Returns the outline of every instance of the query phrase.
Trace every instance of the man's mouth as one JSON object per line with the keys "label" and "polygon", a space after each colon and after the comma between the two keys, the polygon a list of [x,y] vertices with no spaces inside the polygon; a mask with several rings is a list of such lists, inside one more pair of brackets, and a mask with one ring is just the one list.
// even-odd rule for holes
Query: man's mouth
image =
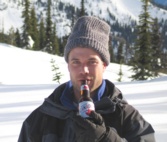
{"label": "man's mouth", "polygon": [[91,79],[87,79],[89,78],[85,79],[81,79],[79,80],[81,85],[82,83],[83,85],[83,81],[84,82],[89,85],[91,83]]}

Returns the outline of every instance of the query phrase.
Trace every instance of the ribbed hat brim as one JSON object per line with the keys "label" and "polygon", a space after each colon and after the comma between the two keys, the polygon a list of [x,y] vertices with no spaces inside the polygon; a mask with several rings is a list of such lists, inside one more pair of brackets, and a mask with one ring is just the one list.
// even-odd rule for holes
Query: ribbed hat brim
{"label": "ribbed hat brim", "polygon": [[80,38],[76,38],[72,40],[71,40],[66,44],[65,49],[64,55],[65,57],[66,62],[68,62],[68,55],[72,49],[78,47],[89,48],[97,52],[101,57],[104,62],[106,62],[107,66],[109,64],[110,60],[110,55],[108,50],[107,49],[109,48],[104,47],[103,44],[102,44],[98,41],[90,38],[82,37],[78,37]]}

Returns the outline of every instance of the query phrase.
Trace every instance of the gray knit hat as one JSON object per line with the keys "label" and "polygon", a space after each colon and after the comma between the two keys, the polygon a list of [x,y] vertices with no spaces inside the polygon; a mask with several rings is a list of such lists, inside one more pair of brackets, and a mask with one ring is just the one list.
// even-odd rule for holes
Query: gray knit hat
{"label": "gray knit hat", "polygon": [[104,62],[108,65],[110,62],[110,56],[108,48],[109,48],[108,43],[109,45],[109,40],[110,26],[105,22],[95,17],[89,16],[82,16],[84,17],[80,17],[75,24],[69,37],[66,45],[65,48],[64,54],[66,62],[68,62],[68,56],[70,52],[72,49],[77,47],[90,48],[97,52],[101,57]]}

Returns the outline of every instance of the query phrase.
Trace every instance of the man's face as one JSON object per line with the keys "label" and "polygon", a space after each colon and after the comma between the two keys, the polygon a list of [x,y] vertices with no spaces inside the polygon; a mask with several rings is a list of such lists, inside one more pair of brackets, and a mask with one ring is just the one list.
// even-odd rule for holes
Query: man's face
{"label": "man's face", "polygon": [[73,49],[72,49],[68,57],[68,68],[70,75],[71,80],[75,91],[79,92],[82,80],[87,80],[88,84],[88,85],[90,88],[91,92],[98,88],[101,85],[103,77],[103,74],[106,68],[106,64],[102,61],[100,55],[93,50],[88,48],[84,48],[78,47]]}

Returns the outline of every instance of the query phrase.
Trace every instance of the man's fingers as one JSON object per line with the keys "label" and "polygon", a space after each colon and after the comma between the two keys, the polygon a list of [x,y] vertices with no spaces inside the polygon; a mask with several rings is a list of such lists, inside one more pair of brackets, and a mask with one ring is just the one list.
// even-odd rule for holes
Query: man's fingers
{"label": "man's fingers", "polygon": [[81,116],[78,115],[78,116],[73,117],[73,121],[80,127],[85,128],[91,127],[89,126],[92,125],[92,121],[91,123],[90,121],[86,119],[81,117]]}
{"label": "man's fingers", "polygon": [[102,116],[98,113],[94,112],[96,111],[91,111],[89,115],[91,117],[95,123],[100,125],[104,122]]}

